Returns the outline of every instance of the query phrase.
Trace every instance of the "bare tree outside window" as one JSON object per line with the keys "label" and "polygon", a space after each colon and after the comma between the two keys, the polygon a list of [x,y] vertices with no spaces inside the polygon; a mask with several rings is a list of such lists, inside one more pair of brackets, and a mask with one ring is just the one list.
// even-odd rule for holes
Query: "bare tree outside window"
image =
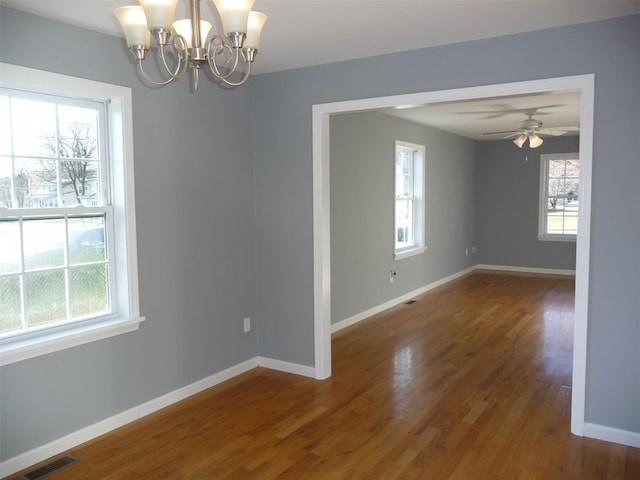
{"label": "bare tree outside window", "polygon": [[[98,165],[96,161],[98,151],[97,138],[94,126],[89,123],[77,122],[72,122],[64,126],[58,139],[54,132],[43,137],[43,148],[50,156],[59,158],[60,172],[60,190],[65,203],[71,202],[69,193],[73,193],[75,204],[82,205],[89,201],[96,193],[96,183],[98,179]],[[48,162],[41,161],[42,169],[38,174],[42,181],[57,186],[58,176],[57,167]]]}

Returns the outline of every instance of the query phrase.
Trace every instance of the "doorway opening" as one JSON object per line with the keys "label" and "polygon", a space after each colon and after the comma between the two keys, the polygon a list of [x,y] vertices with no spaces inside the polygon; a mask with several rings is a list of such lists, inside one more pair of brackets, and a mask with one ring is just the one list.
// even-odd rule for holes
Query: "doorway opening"
{"label": "doorway opening", "polygon": [[330,221],[330,116],[334,114],[376,110],[400,106],[482,99],[488,97],[505,97],[563,90],[578,90],[580,94],[580,124],[581,200],[578,223],[580,233],[576,245],[575,317],[574,324],[573,372],[571,420],[571,433],[583,436],[585,417],[587,335],[590,232],[594,83],[594,75],[582,75],[548,79],[382,97],[313,105],[313,194],[314,282],[314,323],[315,377],[319,379],[331,376],[331,322]]}

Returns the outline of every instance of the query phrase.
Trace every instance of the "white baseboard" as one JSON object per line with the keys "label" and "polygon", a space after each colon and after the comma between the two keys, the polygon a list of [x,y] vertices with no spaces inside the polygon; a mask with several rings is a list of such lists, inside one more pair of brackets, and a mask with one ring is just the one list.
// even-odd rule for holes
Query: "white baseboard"
{"label": "white baseboard", "polygon": [[575,276],[575,270],[554,269],[529,267],[511,266],[497,265],[479,264],[474,268],[480,270],[486,270],[499,271],[523,273],[529,273],[553,275],[558,275]]}
{"label": "white baseboard", "polygon": [[636,448],[640,448],[640,433],[628,431],[587,422],[584,425],[584,436],[587,437],[596,439],[620,444]]}
{"label": "white baseboard", "polygon": [[259,366],[267,368],[310,377],[314,378],[315,368],[262,357],[255,357],[208,377],[149,401],[79,430],[41,446],[0,463],[0,477],[3,478],[37,463],[71,449],[79,445],[180,401],[248,371]]}
{"label": "white baseboard", "polygon": [[335,323],[331,325],[331,334],[357,323],[376,314],[409,300],[414,297],[475,271],[477,267],[474,266],[436,281],[381,304],[348,318]]}
{"label": "white baseboard", "polygon": [[315,378],[315,368],[307,366],[264,357],[257,357],[258,365],[265,368],[308,377]]}

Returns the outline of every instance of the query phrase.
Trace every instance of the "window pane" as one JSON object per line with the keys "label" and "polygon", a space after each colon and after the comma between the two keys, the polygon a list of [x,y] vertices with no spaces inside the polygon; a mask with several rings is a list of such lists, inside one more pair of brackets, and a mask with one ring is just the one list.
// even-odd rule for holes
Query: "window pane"
{"label": "window pane", "polygon": [[74,268],[70,269],[70,286],[72,317],[75,318],[100,314],[108,312],[107,277],[106,264],[100,264]]}
{"label": "window pane", "polygon": [[566,175],[566,162],[563,158],[559,160],[549,160],[548,173],[549,178],[554,178],[562,177]]}
{"label": "window pane", "polygon": [[61,176],[61,188],[62,202],[65,207],[78,205],[91,206],[101,206],[100,195],[99,170],[99,163],[94,161],[61,160],[60,164]]}
{"label": "window pane", "polygon": [[24,220],[23,226],[25,266],[25,270],[33,270],[46,268],[59,267],[64,266],[65,223],[63,219],[45,219],[43,220]]}
{"label": "window pane", "polygon": [[408,247],[414,245],[413,220],[413,200],[409,199],[396,200],[396,217],[395,222],[396,228],[395,247],[396,249]]}
{"label": "window pane", "polygon": [[395,178],[396,182],[395,189],[396,197],[409,197],[413,196],[413,187],[414,181],[413,177],[414,167],[413,150],[398,149],[396,153],[396,167]]}
{"label": "window pane", "polygon": [[413,217],[413,199],[397,199],[396,202],[396,211],[395,209],[396,222],[397,224],[404,223],[408,223],[412,221]]}
{"label": "window pane", "polygon": [[20,268],[20,231],[18,221],[0,221],[0,274],[18,272]]}
{"label": "window pane", "polygon": [[576,160],[567,160],[566,163],[566,176],[569,177],[573,177],[578,178],[579,176],[579,160],[575,159]]}
{"label": "window pane", "polygon": [[573,212],[565,212],[564,223],[564,229],[563,234],[571,234],[576,235],[577,233],[578,218],[577,211]]}
{"label": "window pane", "polygon": [[564,230],[564,218],[563,211],[559,210],[550,210],[547,215],[547,233],[552,234],[562,234]]}
{"label": "window pane", "polygon": [[12,208],[13,204],[12,199],[12,190],[11,186],[12,184],[11,180],[13,175],[12,166],[12,161],[10,157],[4,157],[0,156],[0,208]]}
{"label": "window pane", "polygon": [[59,105],[58,110],[60,134],[59,147],[59,156],[65,158],[77,158],[98,159],[98,151],[97,114],[96,110],[87,108],[63,105]]}
{"label": "window pane", "polygon": [[104,261],[106,260],[105,247],[105,228],[104,217],[82,217],[80,218],[69,218],[68,223],[69,247],[69,263],[72,265]]}
{"label": "window pane", "polygon": [[29,326],[36,326],[59,321],[66,319],[66,303],[64,270],[57,270],[53,271],[39,272],[24,275],[25,285],[26,309],[27,322]]}
{"label": "window pane", "polygon": [[402,248],[414,245],[413,234],[413,224],[398,224],[396,232],[396,248]]}
{"label": "window pane", "polygon": [[58,207],[58,180],[57,161],[53,160],[25,159],[15,159],[15,192],[17,204],[14,208],[41,208]]}
{"label": "window pane", "polygon": [[[11,130],[10,125],[9,102],[9,97],[5,96],[0,96],[0,155],[11,155]],[[6,175],[0,167],[0,177],[4,177]]]}
{"label": "window pane", "polygon": [[553,196],[557,196],[560,191],[561,191],[563,187],[563,183],[562,179],[554,178],[550,178],[548,184],[548,194],[550,197]]}
{"label": "window pane", "polygon": [[51,103],[17,98],[12,98],[12,115],[13,137],[14,154],[24,156],[56,156],[56,113],[55,104]]}
{"label": "window pane", "polygon": [[21,308],[20,285],[20,280],[19,276],[9,276],[7,277],[0,277],[0,334],[2,334],[21,329]]}

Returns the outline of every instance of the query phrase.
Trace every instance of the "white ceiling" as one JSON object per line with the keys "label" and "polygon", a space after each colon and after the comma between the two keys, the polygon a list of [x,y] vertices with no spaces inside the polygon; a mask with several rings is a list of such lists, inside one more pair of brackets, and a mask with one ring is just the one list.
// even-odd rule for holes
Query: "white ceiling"
{"label": "white ceiling", "polygon": [[[504,0],[500,1],[478,0],[257,0],[254,9],[267,13],[268,19],[263,31],[259,53],[251,71],[257,74],[434,46],[604,19],[640,13],[640,1],[592,0]],[[549,105],[565,105],[540,110],[536,117],[544,123],[544,127],[561,126],[577,126],[579,112],[577,97],[550,93],[544,96],[492,99],[470,102],[434,105],[418,110],[398,110],[390,113],[410,116],[413,120],[426,122],[435,127],[480,139],[480,132],[514,129],[526,116],[521,112],[513,112],[491,118],[489,113],[465,113],[537,108]],[[3,5],[115,36],[123,36],[112,12],[118,6],[138,3],[134,0],[0,0]],[[218,21],[212,3],[208,0],[201,0],[202,16],[216,25]],[[185,18],[189,1],[179,0],[175,18]]]}
{"label": "white ceiling", "polygon": [[[563,91],[559,92],[547,92],[531,95],[525,95],[436,103],[406,109],[402,108],[392,108],[379,110],[384,113],[427,125],[446,131],[477,140],[500,140],[508,135],[484,137],[481,133],[510,131],[518,128],[520,123],[527,118],[529,112],[537,120],[541,121],[543,128],[579,127],[580,113],[580,96],[578,91]],[[574,135],[578,133],[574,131],[565,135]]]}

